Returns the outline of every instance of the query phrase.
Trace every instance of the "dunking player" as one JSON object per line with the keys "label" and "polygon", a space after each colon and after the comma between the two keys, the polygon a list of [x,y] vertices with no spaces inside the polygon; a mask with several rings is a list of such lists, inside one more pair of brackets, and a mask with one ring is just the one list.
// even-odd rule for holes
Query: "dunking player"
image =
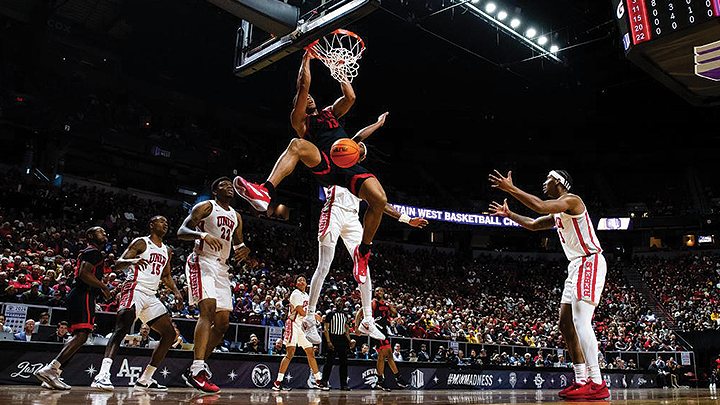
{"label": "dunking player", "polygon": [[[361,201],[347,189],[340,186],[325,187],[326,201],[321,213],[318,236],[319,244],[319,254],[318,265],[311,279],[308,310],[302,324],[308,340],[314,344],[321,344],[321,338],[315,326],[315,313],[322,286],[332,263],[338,238],[341,237],[350,255],[360,243],[363,231],[358,215]],[[385,340],[385,335],[376,327],[372,314],[372,284],[369,267],[365,279],[357,279],[361,296],[362,306],[365,315],[359,326],[358,331],[378,340]],[[384,213],[414,227],[423,228],[429,222],[422,218],[411,218],[396,211],[391,205],[387,204]]]}
{"label": "dunking player", "polygon": [[[256,210],[265,211],[275,193],[275,189],[284,178],[290,175],[299,161],[309,168],[321,185],[325,186],[340,185],[350,190],[352,194],[367,202],[369,206],[364,218],[364,224],[361,242],[353,251],[354,271],[356,279],[366,277],[367,267],[372,241],[380,223],[387,201],[385,191],[375,176],[358,164],[344,169],[337,166],[329,159],[331,146],[336,140],[349,137],[337,119],[344,116],[355,102],[355,93],[350,83],[345,82],[341,83],[342,96],[331,105],[318,112],[315,101],[309,93],[311,79],[310,62],[313,56],[307,51],[303,58],[297,82],[297,91],[291,116],[291,123],[299,137],[293,139],[278,160],[266,182],[261,185],[251,183],[239,176],[233,180],[237,193],[250,202]],[[374,126],[383,126],[385,113]],[[362,141],[362,136],[356,140]]]}
{"label": "dunking player", "polygon": [[281,362],[277,378],[272,387],[272,389],[277,391],[285,389],[283,385],[284,376],[298,346],[302,348],[306,353],[311,371],[316,380],[316,388],[327,390],[329,389],[326,383],[322,381],[322,375],[319,371],[315,357],[313,344],[308,341],[302,329],[302,321],[306,313],[308,306],[308,295],[305,291],[307,286],[307,282],[304,276],[298,276],[296,279],[296,288],[292,293],[290,297],[290,309],[287,322],[285,326],[283,341],[286,347],[286,354]]}
{"label": "dunking player", "polygon": [[175,339],[175,334],[170,315],[165,307],[156,296],[160,280],[172,290],[177,304],[182,305],[183,297],[172,279],[170,262],[173,255],[168,246],[164,245],[163,239],[168,230],[168,220],[163,216],[158,215],[151,218],[149,222],[150,235],[133,240],[116,264],[115,270],[129,268],[128,276],[121,289],[121,297],[114,331],[106,347],[105,354],[99,373],[91,384],[91,387],[109,391],[114,389],[110,376],[110,368],[122,341],[138,318],[161,335],[161,339],[142,375],[135,384],[136,388],[157,391],[166,391],[167,387],[161,385],[152,378],[155,371],[165,357]]}
{"label": "dunking player", "polygon": [[102,227],[91,227],[86,232],[88,245],[78,256],[73,285],[67,299],[67,305],[70,327],[73,337],[66,343],[61,351],[53,361],[36,371],[34,375],[51,388],[61,390],[69,390],[71,387],[60,379],[61,368],[67,364],[77,351],[86,341],[94,326],[95,304],[97,295],[101,293],[106,300],[112,296],[108,287],[102,283],[104,259],[100,251],[107,245],[108,241],[105,231]]}
{"label": "dunking player", "polygon": [[550,229],[556,226],[561,243],[569,261],[568,272],[561,301],[559,327],[574,362],[575,380],[574,384],[560,392],[560,396],[569,399],[603,399],[609,397],[609,392],[606,384],[602,378],[598,362],[598,343],[592,327],[592,319],[595,308],[598,304],[604,286],[607,268],[604,256],[585,205],[580,197],[569,192],[572,186],[572,179],[565,170],[551,170],[543,184],[543,191],[551,200],[544,200],[521,190],[513,184],[510,171],[506,177],[496,171],[488,176],[492,186],[508,193],[533,211],[545,215],[535,219],[519,215],[509,210],[506,198],[503,204],[492,202],[490,208],[493,214],[507,217],[529,230],[539,230]]}
{"label": "dunking player", "polygon": [[[376,365],[378,380],[377,386],[384,390],[389,390],[385,383],[384,372],[385,358],[387,360],[398,386],[402,388],[407,388],[408,384],[401,376],[393,357],[389,339],[383,336],[383,339],[374,339],[370,342],[377,345],[377,351],[378,355]],[[390,317],[398,314],[393,304],[384,302],[385,290],[382,286],[375,289],[375,298],[372,302],[372,315],[377,325],[383,330],[387,330],[391,323]],[[364,307],[356,314],[355,325],[356,329],[360,328],[361,322],[360,320],[366,317]]]}
{"label": "dunking player", "polygon": [[229,205],[234,193],[231,180],[224,176],[212,182],[211,191],[214,199],[202,202],[194,206],[190,214],[184,221],[177,234],[179,239],[196,241],[193,253],[189,255],[186,265],[186,277],[188,284],[189,305],[197,305],[200,311],[200,317],[195,327],[194,338],[194,358],[192,366],[182,375],[188,385],[205,392],[219,392],[219,387],[210,381],[211,373],[205,361],[222,339],[229,325],[229,314],[232,309],[232,297],[227,264],[232,249],[236,261],[244,260],[250,251],[243,242],[241,216]]}

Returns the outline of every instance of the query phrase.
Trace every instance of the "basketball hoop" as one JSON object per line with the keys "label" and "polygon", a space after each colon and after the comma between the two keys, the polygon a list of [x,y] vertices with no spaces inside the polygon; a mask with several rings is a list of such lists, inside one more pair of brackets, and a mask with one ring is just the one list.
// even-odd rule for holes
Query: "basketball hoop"
{"label": "basketball hoop", "polygon": [[361,57],[365,49],[364,41],[356,34],[350,31],[342,29],[338,29],[308,45],[306,49],[316,58],[322,61],[329,69],[333,78],[342,83],[351,83],[358,73],[359,65],[357,62]]}

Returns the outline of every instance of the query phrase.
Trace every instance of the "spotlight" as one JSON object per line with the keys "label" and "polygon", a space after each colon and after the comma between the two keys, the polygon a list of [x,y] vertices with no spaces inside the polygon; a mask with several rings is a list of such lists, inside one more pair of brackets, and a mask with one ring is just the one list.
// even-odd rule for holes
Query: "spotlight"
{"label": "spotlight", "polygon": [[500,11],[497,15],[498,20],[502,21],[506,19],[508,15],[505,11]]}
{"label": "spotlight", "polygon": [[543,45],[545,45],[548,41],[547,37],[543,36],[539,37],[541,38],[538,38],[538,44],[542,46]]}
{"label": "spotlight", "polygon": [[488,13],[492,13],[496,10],[496,6],[495,3],[494,3],[490,2],[492,3],[487,3],[485,7],[485,11]]}
{"label": "spotlight", "polygon": [[537,33],[535,29],[533,28],[529,28],[526,32],[526,37],[531,38],[535,37]]}
{"label": "spotlight", "polygon": [[521,23],[519,19],[515,18],[513,19],[512,19],[510,24],[513,29],[514,29],[520,26]]}
{"label": "spotlight", "polygon": [[553,53],[557,53],[559,51],[559,47],[555,45],[552,45],[550,48],[550,52]]}

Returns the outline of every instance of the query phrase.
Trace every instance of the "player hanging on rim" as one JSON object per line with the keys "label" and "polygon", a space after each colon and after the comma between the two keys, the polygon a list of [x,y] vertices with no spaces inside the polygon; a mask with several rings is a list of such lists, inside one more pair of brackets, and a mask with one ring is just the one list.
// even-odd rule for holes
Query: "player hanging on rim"
{"label": "player hanging on rim", "polygon": [[70,330],[74,337],[66,342],[61,351],[50,363],[37,370],[34,375],[43,382],[43,387],[61,390],[68,390],[72,388],[60,378],[61,368],[65,366],[86,341],[93,329],[95,318],[95,305],[98,294],[102,294],[105,299],[112,297],[109,288],[102,282],[104,258],[101,252],[108,242],[105,230],[101,227],[97,226],[87,229],[86,234],[88,246],[79,253],[72,288],[68,295],[66,304],[69,316]]}
{"label": "player hanging on rim", "polygon": [[[293,139],[278,160],[266,182],[261,185],[249,182],[239,176],[234,179],[234,186],[239,195],[248,200],[256,210],[266,211],[277,187],[284,178],[291,174],[298,162],[302,162],[312,172],[319,183],[324,186],[340,185],[348,189],[355,195],[368,203],[368,209],[365,215],[361,242],[353,251],[354,268],[353,272],[357,281],[365,279],[372,241],[377,230],[387,203],[385,191],[375,176],[363,167],[357,164],[348,168],[341,168],[335,165],[329,157],[332,144],[339,139],[349,137],[337,120],[347,113],[355,101],[355,94],[350,82],[341,82],[342,97],[338,98],[332,105],[318,111],[315,101],[309,93],[311,79],[310,62],[314,55],[307,51],[303,58],[297,81],[297,91],[291,116],[291,123],[299,137]],[[386,117],[385,113],[374,126],[382,126]]]}
{"label": "player hanging on rim", "polygon": [[[350,255],[361,241],[363,229],[359,219],[360,200],[347,189],[340,186],[332,186],[324,189],[326,196],[326,201],[321,214],[318,233],[319,249],[318,265],[311,279],[308,310],[302,325],[307,338],[312,344],[321,344],[321,338],[316,327],[315,314],[317,304],[324,281],[329,272],[334,256],[338,238],[341,237]],[[384,340],[385,336],[377,327],[372,316],[372,282],[368,265],[365,281],[358,285],[361,295],[362,306],[365,315],[357,330],[362,334],[366,334],[377,340]],[[387,203],[385,213],[404,223],[414,227],[423,228],[429,222],[422,218],[410,218],[407,214],[402,215]],[[363,153],[361,160],[366,157]]]}
{"label": "player hanging on rim", "polygon": [[315,357],[313,344],[308,341],[302,329],[302,323],[308,307],[308,295],[305,291],[307,286],[307,282],[304,276],[298,276],[296,279],[296,288],[292,293],[290,297],[290,309],[283,337],[283,342],[286,347],[286,354],[280,364],[278,375],[276,380],[271,388],[277,391],[290,389],[283,386],[284,376],[298,346],[302,348],[306,353],[311,371],[316,380],[315,387],[322,390],[329,390],[328,385],[322,381],[322,373],[319,371]]}
{"label": "player hanging on rim", "polygon": [[231,179],[222,177],[212,182],[211,191],[214,199],[202,202],[194,206],[190,214],[184,221],[177,234],[180,240],[195,240],[195,250],[189,255],[186,265],[186,277],[188,285],[188,300],[190,305],[196,305],[201,313],[195,327],[194,338],[194,358],[192,366],[182,375],[187,384],[203,392],[219,392],[219,387],[210,381],[211,373],[205,361],[222,339],[229,326],[229,315],[233,308],[229,272],[230,267],[227,263],[233,250],[235,261],[244,260],[250,252],[243,242],[241,217],[230,205],[234,192]]}
{"label": "player hanging on rim", "polygon": [[[383,336],[383,339],[374,339],[370,342],[378,347],[376,350],[378,354],[376,364],[376,368],[378,379],[377,386],[384,390],[391,390],[385,383],[384,374],[385,359],[387,359],[388,363],[393,374],[397,385],[401,388],[407,388],[408,384],[402,377],[392,355],[392,351],[389,339]],[[385,290],[382,286],[375,289],[375,298],[372,302],[372,315],[377,325],[384,330],[390,327],[392,316],[397,316],[398,312],[392,303],[385,303]],[[355,324],[356,330],[361,326],[361,319],[366,317],[364,308],[361,308],[356,315]]]}
{"label": "player hanging on rim", "polygon": [[167,387],[159,384],[153,377],[154,372],[164,359],[176,336],[169,312],[156,296],[160,281],[173,291],[177,305],[182,306],[183,298],[172,278],[170,261],[173,255],[169,247],[162,242],[168,230],[168,220],[163,216],[158,215],[151,218],[148,224],[150,229],[149,236],[137,238],[129,246],[115,265],[116,270],[129,268],[128,276],[120,291],[121,297],[114,331],[106,347],[105,354],[99,373],[91,384],[92,387],[108,391],[115,389],[111,380],[110,369],[122,341],[138,318],[161,335],[161,340],[153,352],[150,362],[135,385],[136,388],[154,391],[166,391]]}
{"label": "player hanging on rim", "polygon": [[510,171],[506,177],[496,170],[488,176],[492,186],[508,193],[533,211],[544,215],[535,219],[523,216],[509,210],[506,198],[503,204],[492,202],[490,208],[493,214],[507,217],[529,230],[541,230],[550,229],[556,226],[563,249],[569,261],[567,278],[565,282],[561,302],[559,327],[574,363],[575,383],[558,394],[562,397],[569,399],[603,399],[609,397],[609,391],[605,382],[602,378],[598,362],[598,343],[592,327],[592,318],[604,287],[607,268],[600,244],[584,203],[580,197],[569,192],[572,186],[572,179],[565,170],[551,170],[543,184],[543,191],[551,200],[544,200],[521,190],[513,184]]}

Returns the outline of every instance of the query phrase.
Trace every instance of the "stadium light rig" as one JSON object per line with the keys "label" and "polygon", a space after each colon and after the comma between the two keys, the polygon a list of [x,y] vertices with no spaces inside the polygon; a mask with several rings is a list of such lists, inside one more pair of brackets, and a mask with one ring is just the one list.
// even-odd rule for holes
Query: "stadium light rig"
{"label": "stadium light rig", "polygon": [[522,22],[518,17],[513,17],[510,21],[509,25],[503,22],[510,16],[497,2],[489,1],[481,5],[479,1],[457,0],[453,0],[467,10],[492,26],[496,27],[527,47],[535,51],[540,52],[540,56],[554,61],[558,63],[564,63],[557,55],[559,48],[557,45],[551,45],[550,49],[544,48],[548,43],[547,37],[543,36],[537,37],[538,31],[531,27],[522,33]]}

